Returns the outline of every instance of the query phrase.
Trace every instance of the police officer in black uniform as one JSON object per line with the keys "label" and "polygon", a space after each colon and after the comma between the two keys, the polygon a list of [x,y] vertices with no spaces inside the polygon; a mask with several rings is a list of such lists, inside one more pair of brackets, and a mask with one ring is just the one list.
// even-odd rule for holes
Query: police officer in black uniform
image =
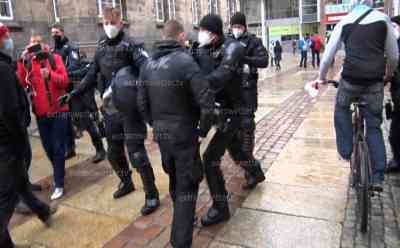
{"label": "police officer in black uniform", "polygon": [[[393,159],[388,163],[386,170],[387,173],[396,172],[400,172],[400,65],[392,79],[391,86],[391,93],[392,99],[394,106],[391,115],[392,122],[391,123],[389,139],[391,146],[393,155]],[[397,25],[396,30],[399,48],[400,46],[400,16],[392,17],[392,21]]]}
{"label": "police officer in black uniform", "polygon": [[[207,226],[219,223],[230,219],[230,213],[228,203],[228,194],[226,190],[224,178],[220,166],[222,157],[232,141],[237,134],[241,124],[241,114],[243,105],[242,88],[242,76],[243,66],[242,61],[245,54],[245,47],[233,39],[225,38],[223,32],[223,23],[219,16],[210,14],[202,18],[200,25],[199,38],[198,36],[199,48],[193,52],[202,70],[210,84],[210,88],[215,92],[216,104],[219,114],[217,124],[218,128],[203,156],[203,161],[205,169],[205,173],[212,198],[213,198],[213,204],[206,215],[202,219],[202,225]],[[250,172],[253,167],[245,166],[246,171]],[[244,161],[252,160],[244,154]]]}
{"label": "police officer in black uniform", "polygon": [[[120,198],[135,190],[132,180],[128,162],[124,150],[125,139],[127,139],[127,145],[130,160],[132,165],[136,168],[140,175],[143,182],[146,196],[145,204],[141,211],[144,216],[155,211],[159,206],[159,194],[155,184],[155,180],[154,173],[148,158],[147,152],[144,145],[144,141],[146,134],[146,130],[144,122],[139,115],[136,121],[142,123],[140,128],[125,136],[124,133],[124,117],[121,113],[113,111],[106,106],[103,110],[105,121],[106,135],[108,146],[107,156],[112,167],[121,180],[118,190],[114,194],[114,198]],[[100,79],[102,83],[99,90],[103,99],[107,99],[112,87],[111,82],[119,70],[130,65],[137,75],[143,63],[147,60],[147,54],[144,50],[142,45],[136,42],[124,32],[122,20],[120,11],[115,8],[105,8],[103,12],[103,23],[105,32],[108,37],[100,40],[98,48],[95,54],[94,59],[89,71],[78,88],[67,95],[60,98],[61,103],[68,102],[70,99],[85,93],[97,86],[97,75],[100,74]]]}
{"label": "police officer in black uniform", "polygon": [[20,83],[15,72],[15,67],[12,62],[13,44],[12,39],[10,38],[8,29],[4,24],[0,23],[0,74],[2,78],[0,86],[0,248],[13,248],[14,245],[9,233],[8,226],[16,205],[19,198],[38,216],[41,221],[47,225],[50,224],[51,215],[56,211],[41,201],[32,193],[29,182],[27,168],[30,162],[31,152],[27,128],[31,122],[29,102],[23,88]]}
{"label": "police officer in black uniform", "polygon": [[[93,144],[96,150],[96,155],[92,158],[92,162],[99,163],[105,159],[106,154],[100,133],[95,120],[95,116],[98,112],[96,103],[94,99],[94,89],[79,98],[73,99],[70,104],[71,113],[76,113],[80,116],[72,117],[68,127],[68,137],[66,151],[66,159],[75,156],[75,133],[73,127],[73,122],[75,118],[79,127],[84,130],[87,130],[91,138]],[[63,26],[59,24],[54,24],[51,31],[55,46],[54,51],[62,57],[67,70],[69,78],[72,83],[69,92],[73,90],[73,88],[77,86],[75,82],[79,82],[83,77],[88,68],[82,68],[80,54],[78,47],[71,42],[69,40],[65,35]]]}
{"label": "police officer in black uniform", "polygon": [[[192,238],[199,184],[203,177],[202,165],[199,150],[199,135],[205,137],[212,124],[209,117],[213,115],[214,95],[194,59],[185,50],[184,46],[186,40],[183,27],[179,22],[172,20],[165,24],[163,32],[164,40],[155,43],[155,51],[140,74],[139,99],[139,107],[149,121],[153,124],[155,141],[160,145],[163,168],[170,178],[170,192],[174,205],[174,213],[171,236],[171,243],[174,248],[186,248],[192,246]],[[198,127],[200,118],[200,130]]]}
{"label": "police officer in black uniform", "polygon": [[[258,78],[258,68],[267,68],[269,59],[267,49],[263,46],[262,41],[253,34],[247,32],[246,16],[238,11],[231,17],[231,32],[229,35],[230,38],[238,40],[245,48],[245,56],[243,60],[244,65],[244,69],[242,85],[242,92],[244,103],[242,114],[242,121],[238,135],[235,136],[229,147],[229,151],[234,161],[245,167],[247,166],[253,169],[245,171],[246,182],[242,189],[249,190],[255,188],[258,183],[263,182],[265,178],[260,162],[255,159],[253,153],[254,152],[256,123],[255,122],[255,112],[257,111],[258,103],[258,90],[257,86]],[[250,157],[249,161],[244,160]]]}

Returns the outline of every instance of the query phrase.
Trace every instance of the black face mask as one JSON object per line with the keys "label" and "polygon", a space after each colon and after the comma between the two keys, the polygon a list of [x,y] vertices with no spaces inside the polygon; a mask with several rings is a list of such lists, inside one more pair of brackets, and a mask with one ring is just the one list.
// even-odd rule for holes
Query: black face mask
{"label": "black face mask", "polygon": [[62,41],[62,37],[58,35],[54,35],[53,37],[55,44],[57,47],[61,45]]}

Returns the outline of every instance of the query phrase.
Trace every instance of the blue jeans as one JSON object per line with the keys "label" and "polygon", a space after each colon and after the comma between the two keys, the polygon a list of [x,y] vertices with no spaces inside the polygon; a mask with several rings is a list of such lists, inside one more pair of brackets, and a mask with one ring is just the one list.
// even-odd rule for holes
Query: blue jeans
{"label": "blue jeans", "polygon": [[353,151],[353,137],[352,114],[350,107],[351,103],[358,99],[369,104],[361,110],[366,120],[367,136],[367,141],[372,162],[374,182],[384,181],[384,172],[386,164],[386,151],[381,126],[383,119],[382,115],[383,111],[384,87],[383,83],[379,83],[369,86],[353,85],[342,79],[339,88],[336,100],[335,113],[335,126],[337,138],[336,137],[338,151],[341,156],[346,159],[350,159]]}
{"label": "blue jeans", "polygon": [[54,117],[46,117],[38,118],[38,124],[41,141],[48,158],[51,162],[53,167],[54,173],[55,187],[62,188],[64,187],[65,167],[65,152],[66,144],[68,119],[63,116],[56,116]]}

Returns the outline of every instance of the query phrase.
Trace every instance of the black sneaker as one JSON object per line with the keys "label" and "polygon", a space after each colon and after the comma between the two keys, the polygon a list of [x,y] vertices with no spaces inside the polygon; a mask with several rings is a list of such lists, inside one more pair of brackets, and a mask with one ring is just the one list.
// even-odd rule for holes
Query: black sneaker
{"label": "black sneaker", "polygon": [[118,190],[113,194],[114,199],[118,199],[123,197],[129,194],[134,191],[135,191],[135,188],[132,181],[128,182],[120,182],[119,187],[118,185]]}
{"label": "black sneaker", "polygon": [[202,217],[201,222],[204,227],[215,225],[229,220],[230,219],[230,215],[229,208],[226,209],[222,211],[214,207],[211,207],[205,216]]}
{"label": "black sneaker", "polygon": [[151,199],[147,199],[145,200],[145,204],[142,208],[141,210],[141,214],[144,216],[149,215],[156,211],[159,207],[160,206],[160,202],[158,198],[155,198]]}

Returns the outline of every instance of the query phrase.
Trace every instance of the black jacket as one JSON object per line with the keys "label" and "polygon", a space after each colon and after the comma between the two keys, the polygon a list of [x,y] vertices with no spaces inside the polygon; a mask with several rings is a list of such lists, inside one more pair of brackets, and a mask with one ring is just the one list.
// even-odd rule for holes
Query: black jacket
{"label": "black jacket", "polygon": [[[160,129],[167,127],[169,133],[173,135],[176,142],[183,142],[190,137],[185,138],[183,134],[191,133],[197,128],[201,115],[206,117],[212,112],[214,104],[214,94],[209,88],[208,82],[201,73],[200,68],[193,59],[178,42],[170,40],[155,42],[155,52],[142,68],[138,85],[138,105],[140,112],[144,114],[147,120],[152,120],[155,131],[160,133]],[[208,119],[204,117],[201,127],[202,136],[206,135],[212,124],[207,121]]]}
{"label": "black jacket", "polygon": [[[245,48],[244,64],[247,64],[250,68],[250,72],[247,80],[258,80],[258,68],[264,68],[268,67],[269,61],[269,56],[267,50],[262,43],[262,40],[255,35],[247,32],[246,32],[237,39]],[[230,34],[229,33],[228,37],[234,40],[234,35]]]}
{"label": "black jacket", "polygon": [[78,46],[69,41],[68,37],[64,37],[64,38],[61,42],[61,43],[55,46],[53,52],[59,54],[62,58],[68,73],[70,80],[79,80],[79,78],[75,78],[75,75],[78,75],[81,68],[80,58],[80,54]]}
{"label": "black jacket", "polygon": [[27,128],[31,122],[29,103],[23,88],[18,79],[10,57],[0,52],[0,74],[2,78],[0,87],[0,156],[6,155],[6,154],[20,157],[22,156],[21,151],[25,150],[27,143]]}
{"label": "black jacket", "polygon": [[241,109],[243,106],[243,99],[241,85],[242,87],[243,69],[243,60],[245,51],[243,46],[240,43],[233,39],[222,39],[215,47],[207,46],[200,48],[194,52],[197,61],[202,71],[206,76],[206,78],[210,83],[211,88],[216,92],[216,100],[221,106],[226,115],[236,115],[240,114]]}
{"label": "black jacket", "polygon": [[[142,44],[136,42],[122,31],[117,37],[113,39],[104,38],[100,40],[99,44],[94,57],[93,63],[92,63],[88,72],[76,90],[74,94],[79,95],[97,87],[102,96],[106,89],[111,86],[111,83],[114,76],[121,68],[128,66],[132,66],[132,69],[138,74],[142,65],[147,59],[147,53],[145,52]],[[100,76],[99,80],[101,85],[97,84],[98,80],[98,73]]]}

